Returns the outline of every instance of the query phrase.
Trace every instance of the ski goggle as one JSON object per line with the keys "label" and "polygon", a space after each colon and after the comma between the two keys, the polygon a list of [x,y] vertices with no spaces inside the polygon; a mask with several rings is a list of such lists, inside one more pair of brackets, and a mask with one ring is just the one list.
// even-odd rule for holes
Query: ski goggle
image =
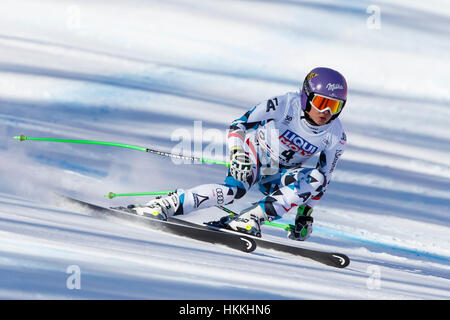
{"label": "ski goggle", "polygon": [[339,113],[342,109],[344,105],[345,101],[324,96],[317,94],[313,94],[311,99],[310,100],[311,105],[317,110],[320,112],[325,112],[323,111],[329,110],[332,115]]}

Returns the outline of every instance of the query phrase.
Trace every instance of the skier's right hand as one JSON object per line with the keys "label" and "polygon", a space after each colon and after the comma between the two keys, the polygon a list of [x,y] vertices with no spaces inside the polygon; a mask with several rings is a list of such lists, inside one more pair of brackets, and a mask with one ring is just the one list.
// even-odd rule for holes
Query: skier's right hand
{"label": "skier's right hand", "polygon": [[252,164],[249,154],[241,148],[236,148],[231,150],[230,161],[230,172],[231,176],[237,180],[242,182],[247,181],[248,178],[252,176],[252,172],[251,168]]}

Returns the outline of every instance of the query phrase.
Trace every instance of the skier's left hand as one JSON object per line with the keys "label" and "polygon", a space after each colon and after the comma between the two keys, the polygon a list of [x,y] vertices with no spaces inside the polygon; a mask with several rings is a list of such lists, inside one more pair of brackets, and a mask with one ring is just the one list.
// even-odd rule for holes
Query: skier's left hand
{"label": "skier's left hand", "polygon": [[295,229],[290,231],[289,230],[288,238],[293,240],[302,241],[306,240],[310,235],[312,231],[312,229],[313,217],[309,216],[299,215],[296,217],[295,224]]}

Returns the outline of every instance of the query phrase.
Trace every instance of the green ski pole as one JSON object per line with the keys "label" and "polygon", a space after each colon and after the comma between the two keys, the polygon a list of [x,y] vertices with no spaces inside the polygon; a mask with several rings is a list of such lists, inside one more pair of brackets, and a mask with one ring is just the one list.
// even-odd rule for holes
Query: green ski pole
{"label": "green ski pole", "polygon": [[[266,225],[283,229],[286,231],[290,231],[295,229],[295,226],[290,224],[285,224],[277,223],[269,221],[264,221],[264,225]],[[236,216],[238,214],[229,209],[223,206],[218,205],[217,207],[222,210],[228,213],[232,218]]]}
{"label": "green ski pole", "polygon": [[205,163],[217,164],[222,165],[229,167],[229,163],[225,162],[226,161],[213,160],[205,158],[190,156],[186,156],[179,154],[175,154],[139,146],[119,143],[102,141],[88,140],[78,140],[64,139],[44,138],[28,137],[22,134],[18,136],[14,136],[13,138],[20,141],[24,141],[28,140],[37,141],[60,142],[67,143],[88,144],[97,145],[102,145],[126,148],[146,152],[163,156]]}
{"label": "green ski pole", "polygon": [[110,199],[112,199],[116,197],[130,196],[134,196],[153,195],[166,195],[176,191],[160,191],[156,192],[152,192],[136,193],[128,193],[118,194],[111,192],[104,196]]}
{"label": "green ski pole", "polygon": [[[13,138],[20,141],[32,140],[30,141],[40,141],[55,142],[84,144],[101,145],[126,148],[146,152],[168,157],[200,162],[203,163],[207,163],[223,165],[229,168],[229,163],[222,161],[208,159],[199,157],[178,155],[171,153],[134,145],[125,144],[112,142],[89,140],[58,139],[52,138],[46,138],[28,137],[22,134]],[[121,196],[130,196],[153,195],[164,195],[174,191],[163,191],[159,192],[135,193],[118,194],[111,192],[104,196],[112,199]],[[263,223],[266,225],[281,228],[287,231],[291,230],[295,226],[288,224],[281,224],[267,221]],[[234,212],[222,206],[216,206],[233,216],[237,215]]]}
{"label": "green ski pole", "polygon": [[[104,196],[110,199],[112,199],[116,197],[123,196],[133,196],[154,195],[165,195],[176,191],[159,191],[158,192],[154,192],[132,193],[127,193],[119,194],[111,192]],[[289,224],[282,224],[268,221],[264,221],[264,225],[266,225],[283,229],[286,231],[294,230],[296,226]],[[236,215],[238,214],[224,206],[218,205],[216,205],[216,207],[224,211],[230,215],[232,217],[238,216]]]}

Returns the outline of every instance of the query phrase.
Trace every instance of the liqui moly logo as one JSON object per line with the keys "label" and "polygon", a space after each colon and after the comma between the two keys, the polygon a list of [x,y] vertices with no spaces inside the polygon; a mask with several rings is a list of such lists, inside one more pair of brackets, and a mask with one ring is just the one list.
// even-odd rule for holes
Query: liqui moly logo
{"label": "liqui moly logo", "polygon": [[287,146],[292,150],[296,152],[300,152],[304,156],[310,156],[314,154],[318,149],[318,147],[310,143],[295,133],[289,130],[286,130],[279,138],[282,143]]}

